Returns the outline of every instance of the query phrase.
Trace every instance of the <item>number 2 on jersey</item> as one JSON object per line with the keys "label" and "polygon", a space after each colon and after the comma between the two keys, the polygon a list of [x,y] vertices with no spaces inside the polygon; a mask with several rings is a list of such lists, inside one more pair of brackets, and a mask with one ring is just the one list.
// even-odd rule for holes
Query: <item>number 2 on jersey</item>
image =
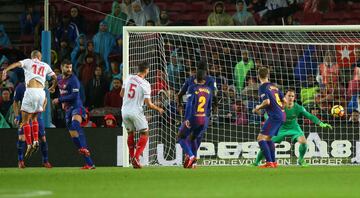
{"label": "number 2 on jersey", "polygon": [[33,65],[32,66],[34,75],[35,74],[37,74],[43,77],[44,77],[44,67],[42,66],[38,68],[36,64],[35,64]]}
{"label": "number 2 on jersey", "polygon": [[130,86],[128,96],[130,99],[134,98],[135,94],[135,88],[138,86],[135,84],[130,84]]}
{"label": "number 2 on jersey", "polygon": [[205,112],[204,107],[204,106],[206,102],[206,97],[202,96],[201,95],[198,102],[200,103],[198,105],[197,112]]}

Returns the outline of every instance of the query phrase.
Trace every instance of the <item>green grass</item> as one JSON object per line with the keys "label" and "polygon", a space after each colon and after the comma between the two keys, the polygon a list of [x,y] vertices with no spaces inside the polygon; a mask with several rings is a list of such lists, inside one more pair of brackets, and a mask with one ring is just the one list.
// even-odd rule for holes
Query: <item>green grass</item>
{"label": "green grass", "polygon": [[0,198],[9,197],[32,197],[30,195],[45,194],[37,197],[88,197],[137,197],[244,197],[348,197],[360,197],[360,166],[338,166],[326,167],[322,166],[300,167],[282,167],[275,169],[261,169],[254,167],[242,167],[199,167],[193,170],[176,167],[147,167],[140,170],[129,168],[118,168],[114,167],[108,168],[99,167],[95,170],[80,170],[76,168],[55,168],[51,169],[37,168],[27,168],[23,170],[12,168],[0,168]]}

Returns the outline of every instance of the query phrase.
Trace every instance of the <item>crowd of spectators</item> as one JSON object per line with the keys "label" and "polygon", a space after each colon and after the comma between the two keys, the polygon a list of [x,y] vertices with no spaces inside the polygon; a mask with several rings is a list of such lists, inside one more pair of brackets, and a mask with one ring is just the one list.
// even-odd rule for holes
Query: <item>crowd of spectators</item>
{"label": "crowd of spectators", "polygon": [[[284,89],[290,86],[290,82],[296,82],[294,86],[298,93],[298,102],[306,106],[308,110],[315,113],[324,119],[329,119],[329,110],[333,104],[340,104],[346,107],[352,121],[358,117],[360,102],[359,96],[360,90],[360,50],[356,50],[357,61],[351,67],[350,71],[337,66],[333,50],[316,50],[316,46],[304,46],[289,54],[295,54],[292,61],[288,61],[287,52],[290,48],[274,54],[280,57],[277,63],[273,56],[273,64],[268,62],[269,58],[264,57],[265,52],[245,49],[241,46],[234,46],[229,42],[218,45],[222,48],[200,49],[198,56],[209,57],[209,73],[214,76],[219,90],[219,120],[237,125],[244,125],[260,122],[261,117],[250,113],[258,101],[257,91],[256,68],[262,65],[269,65],[277,84]],[[87,118],[81,126],[88,127],[94,127],[99,126],[112,127],[121,125],[120,108],[122,104],[122,100],[119,94],[122,82],[122,30],[124,26],[165,26],[181,24],[181,19],[171,19],[167,10],[161,10],[153,0],[123,0],[122,2],[114,1],[110,12],[99,21],[97,32],[92,32],[87,22],[91,16],[82,15],[81,10],[74,5],[65,13],[58,11],[56,4],[50,4],[49,23],[52,36],[51,66],[57,75],[61,73],[60,66],[61,62],[66,59],[71,60],[74,72],[78,77],[81,83],[81,97],[88,111]],[[333,7],[333,1],[265,0],[239,0],[235,1],[218,1],[213,3],[213,11],[207,16],[207,25],[266,25],[284,24],[289,25],[300,24],[293,18],[293,14],[304,9],[308,12],[329,12]],[[169,111],[169,115],[178,115],[174,102],[176,92],[180,89],[184,79],[196,71],[195,51],[185,53],[183,49],[189,47],[169,40],[169,50],[166,70],[159,68],[155,73],[155,79],[152,83],[153,95],[157,97],[158,102],[170,99],[165,105]],[[44,17],[39,13],[37,5],[29,4],[20,17],[20,34],[33,37],[34,45],[33,49],[41,49],[41,32],[44,28]],[[19,69],[8,73],[7,79],[1,82],[0,114],[1,122],[7,124],[2,121],[11,114],[11,108],[13,92],[16,85],[23,80],[23,72]],[[0,24],[0,49],[12,49],[12,45],[3,25]],[[63,126],[63,111],[58,107],[53,107],[53,119],[55,126],[59,127]],[[8,57],[3,53],[0,57],[0,65],[2,69],[21,58],[16,56]],[[229,6],[234,6],[237,10],[232,14],[225,10]],[[91,111],[95,115],[102,115],[101,119],[92,120]]]}

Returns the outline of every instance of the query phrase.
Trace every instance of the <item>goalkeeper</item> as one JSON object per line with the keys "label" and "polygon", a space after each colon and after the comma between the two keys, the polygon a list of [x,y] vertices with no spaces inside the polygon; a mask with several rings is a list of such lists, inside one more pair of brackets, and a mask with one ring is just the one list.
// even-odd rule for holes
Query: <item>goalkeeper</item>
{"label": "goalkeeper", "polygon": [[[279,130],[278,135],[271,138],[274,143],[279,143],[285,139],[285,137],[291,137],[293,143],[296,141],[300,143],[299,150],[299,155],[298,164],[301,166],[307,166],[308,164],[304,161],[304,156],[307,150],[307,143],[304,134],[297,121],[297,117],[303,116],[307,118],[316,124],[323,128],[327,128],[332,129],[332,126],[326,123],[321,122],[317,117],[306,111],[304,107],[294,102],[295,98],[295,92],[293,89],[289,89],[286,93],[285,97],[287,101],[285,108],[286,116],[286,120]],[[262,151],[260,150],[255,161],[253,165],[258,166],[261,161],[264,157]]]}

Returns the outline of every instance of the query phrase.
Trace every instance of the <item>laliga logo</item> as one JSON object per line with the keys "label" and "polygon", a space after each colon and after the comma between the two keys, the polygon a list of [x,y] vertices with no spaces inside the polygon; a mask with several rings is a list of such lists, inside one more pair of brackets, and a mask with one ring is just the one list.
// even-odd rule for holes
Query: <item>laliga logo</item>
{"label": "laliga logo", "polygon": [[[219,142],[217,145],[217,153],[215,148],[215,144],[210,142],[202,142],[198,154],[198,158],[205,159],[203,164],[210,165],[225,165],[210,159],[230,160],[242,157],[245,159],[236,163],[231,162],[229,165],[241,165],[252,161],[256,156],[259,151],[259,147],[257,142]],[[305,155],[305,158],[309,158],[313,157],[320,158],[330,158],[330,154],[334,158],[349,158],[352,154],[352,150],[351,152],[352,145],[350,141],[346,140],[335,140],[331,142],[329,150],[327,142],[321,140],[318,133],[310,133],[307,139],[308,145],[308,149]],[[178,165],[182,165],[183,152],[180,145],[176,143],[175,150],[175,159],[170,160],[166,160],[166,155],[164,155],[164,144],[158,144],[156,150],[156,157],[158,164],[166,166]],[[284,141],[277,145],[276,152],[276,157],[279,159],[287,159],[291,158],[291,143]],[[140,160],[143,165],[149,165],[149,149],[148,144],[144,151],[143,155]],[[355,163],[360,163],[360,142],[356,142],[356,156],[350,160]],[[295,154],[297,158],[299,155],[299,143],[295,143]],[[120,162],[118,157],[118,166],[122,166],[122,162]],[[122,151],[118,148],[118,153]],[[329,164],[325,162],[321,164]],[[309,162],[315,162],[314,160]],[[337,161],[336,164],[340,164]]]}

